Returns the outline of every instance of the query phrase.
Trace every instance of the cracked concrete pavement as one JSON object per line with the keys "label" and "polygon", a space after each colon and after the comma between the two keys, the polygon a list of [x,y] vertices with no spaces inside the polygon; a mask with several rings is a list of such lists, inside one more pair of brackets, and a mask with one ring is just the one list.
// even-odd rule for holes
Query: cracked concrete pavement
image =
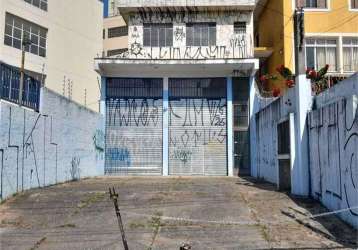
{"label": "cracked concrete pavement", "polygon": [[316,201],[291,197],[285,193],[276,191],[273,185],[263,182],[258,182],[251,178],[169,177],[103,177],[62,184],[46,188],[33,190],[17,195],[0,205],[0,249],[123,249],[120,235],[112,201],[109,199],[108,188],[113,186],[119,194],[119,204],[130,249],[178,249],[185,242],[195,249],[356,249],[358,245],[358,232],[333,216],[322,217],[315,219],[306,219],[311,215],[328,211]]}

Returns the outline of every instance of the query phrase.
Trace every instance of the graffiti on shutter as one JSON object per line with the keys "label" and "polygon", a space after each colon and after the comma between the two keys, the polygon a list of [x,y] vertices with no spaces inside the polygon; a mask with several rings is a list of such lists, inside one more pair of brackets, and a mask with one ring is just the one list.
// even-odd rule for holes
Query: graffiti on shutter
{"label": "graffiti on shutter", "polygon": [[225,79],[217,78],[213,79],[170,79],[169,86],[170,99],[169,100],[169,173],[172,175],[227,175],[227,152],[226,131],[227,127],[226,118],[226,84]]}
{"label": "graffiti on shutter", "polygon": [[131,175],[143,175],[147,174],[154,175],[160,175],[162,170],[162,100],[161,96],[162,90],[162,84],[161,80],[155,79],[110,79],[107,85],[107,96],[106,105],[107,109],[106,116],[106,149],[105,168],[106,174]]}

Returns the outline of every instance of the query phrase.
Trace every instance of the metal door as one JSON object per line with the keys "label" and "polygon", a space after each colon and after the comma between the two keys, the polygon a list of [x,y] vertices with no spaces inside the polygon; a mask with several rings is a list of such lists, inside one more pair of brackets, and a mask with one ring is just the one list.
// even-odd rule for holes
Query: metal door
{"label": "metal door", "polygon": [[169,174],[174,175],[202,175],[223,176],[227,175],[227,143],[226,136],[227,132],[226,105],[226,78],[214,78],[212,79],[169,79],[169,107],[170,111],[169,118]]}
{"label": "metal door", "polygon": [[162,171],[162,113],[162,79],[141,79],[113,78],[107,80],[106,95],[106,129],[105,174],[132,175],[161,175]]}

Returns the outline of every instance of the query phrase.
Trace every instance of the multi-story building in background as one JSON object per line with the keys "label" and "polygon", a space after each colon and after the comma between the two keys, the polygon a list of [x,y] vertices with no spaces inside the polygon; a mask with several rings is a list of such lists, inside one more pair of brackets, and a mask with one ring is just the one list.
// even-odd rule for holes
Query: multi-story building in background
{"label": "multi-story building in background", "polygon": [[120,14],[115,16],[109,16],[104,19],[103,26],[103,56],[109,56],[107,57],[119,55],[128,50],[128,27]]}
{"label": "multi-story building in background", "polygon": [[[257,22],[255,33],[256,48],[255,51],[262,56],[261,61],[261,73],[276,74],[276,68],[280,65],[284,65],[295,72],[294,22],[294,14],[296,9],[303,8],[304,14],[303,18],[305,43],[304,47],[305,57],[302,63],[305,67],[318,70],[328,64],[329,68],[328,75],[332,77],[346,77],[358,71],[358,0],[296,0],[292,1],[274,0],[268,0]],[[270,81],[268,89],[272,89],[274,85],[285,89],[284,81]]]}
{"label": "multi-story building in background", "polygon": [[27,74],[39,80],[43,85],[52,90],[94,110],[98,110],[99,90],[98,74],[93,69],[93,59],[101,55],[102,51],[102,27],[103,19],[102,15],[103,5],[102,1],[96,0],[79,0],[75,1],[63,0],[59,1],[37,0],[0,0],[0,32],[2,39],[0,47],[0,62],[8,67],[16,69],[20,68],[22,55],[22,44],[25,38],[31,40],[31,45],[26,46],[25,69]]}
{"label": "multi-story building in background", "polygon": [[96,69],[102,76],[102,101],[101,111],[105,115],[106,133],[105,170],[107,174],[170,175],[223,175],[250,174],[249,126],[253,118],[254,98],[255,98],[254,75],[258,67],[258,60],[254,58],[253,35],[255,0],[219,1],[146,1],[122,0],[116,2],[118,9],[128,26],[128,50],[114,57],[100,58],[96,59]]}
{"label": "multi-story building in background", "polygon": [[126,23],[120,14],[118,8],[118,3],[113,0],[106,0],[105,6],[107,9],[104,14],[103,31],[103,56],[115,56],[121,54],[126,51],[127,51],[128,47],[128,28]]}

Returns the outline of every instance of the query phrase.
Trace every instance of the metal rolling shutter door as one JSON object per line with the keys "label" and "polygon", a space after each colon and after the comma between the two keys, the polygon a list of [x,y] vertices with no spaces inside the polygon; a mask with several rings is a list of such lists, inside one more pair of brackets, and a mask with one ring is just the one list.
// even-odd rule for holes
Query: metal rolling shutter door
{"label": "metal rolling shutter door", "polygon": [[107,85],[106,114],[106,139],[105,170],[106,174],[115,175],[161,175],[162,171],[162,154],[163,150],[162,133],[162,79],[132,79],[114,78],[108,80]]}
{"label": "metal rolling shutter door", "polygon": [[226,115],[226,80],[223,78],[215,78],[213,79],[170,79],[169,84],[169,102],[170,106],[169,125],[169,174],[174,175],[195,175],[218,176],[227,176],[227,145],[226,136],[227,132]]}

